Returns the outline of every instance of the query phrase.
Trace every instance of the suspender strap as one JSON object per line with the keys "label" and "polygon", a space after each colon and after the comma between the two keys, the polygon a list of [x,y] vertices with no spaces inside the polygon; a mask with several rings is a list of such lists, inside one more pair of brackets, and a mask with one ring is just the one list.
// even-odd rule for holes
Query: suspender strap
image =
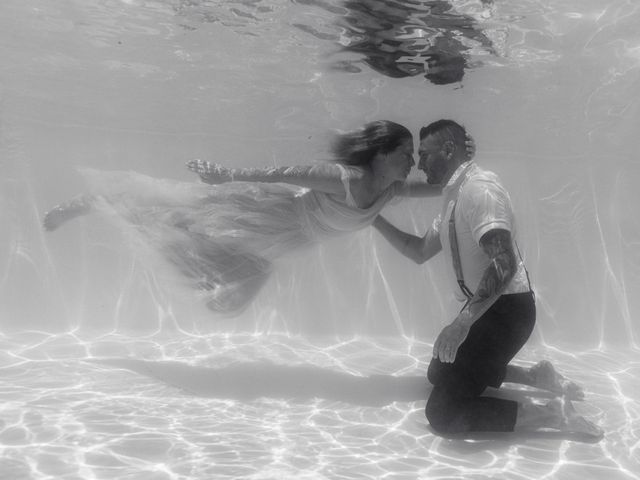
{"label": "suspender strap", "polygon": [[455,224],[455,208],[457,201],[453,205],[449,222],[449,229],[448,231],[452,257],[452,261],[458,284],[462,292],[468,300],[472,298],[473,292],[465,285],[463,275],[462,267],[457,239]]}

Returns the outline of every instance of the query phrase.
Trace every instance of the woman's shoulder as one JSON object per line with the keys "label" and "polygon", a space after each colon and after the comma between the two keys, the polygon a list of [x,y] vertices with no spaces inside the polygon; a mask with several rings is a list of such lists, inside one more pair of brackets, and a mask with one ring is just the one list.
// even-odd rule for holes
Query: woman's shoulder
{"label": "woman's shoulder", "polygon": [[347,165],[339,163],[334,163],[335,167],[341,172],[342,176],[354,181],[363,180],[367,176],[368,170],[363,167],[359,166],[351,165]]}
{"label": "woman's shoulder", "polygon": [[365,168],[358,166],[347,165],[333,161],[320,161],[315,163],[311,167],[310,172],[317,175],[321,175],[325,177],[337,177],[343,181],[357,181],[362,180],[366,174]]}

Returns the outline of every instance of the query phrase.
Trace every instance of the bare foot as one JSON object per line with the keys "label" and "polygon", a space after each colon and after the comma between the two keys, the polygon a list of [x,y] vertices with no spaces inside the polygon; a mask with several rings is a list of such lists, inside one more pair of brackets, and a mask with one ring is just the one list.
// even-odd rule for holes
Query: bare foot
{"label": "bare foot", "polygon": [[92,203],[91,201],[91,197],[83,196],[78,196],[69,201],[54,207],[44,215],[43,221],[43,225],[46,230],[51,231],[55,230],[67,221],[90,212]]}
{"label": "bare foot", "polygon": [[567,379],[555,370],[554,366],[548,360],[542,360],[529,370],[533,377],[534,381],[534,387],[549,391],[559,395],[565,396],[573,400],[584,400],[584,390],[577,384]]}
{"label": "bare foot", "polygon": [[592,440],[600,440],[604,436],[604,432],[600,427],[579,415],[569,400],[555,399],[546,404],[548,407],[559,414],[560,420],[558,428],[561,432],[586,437]]}

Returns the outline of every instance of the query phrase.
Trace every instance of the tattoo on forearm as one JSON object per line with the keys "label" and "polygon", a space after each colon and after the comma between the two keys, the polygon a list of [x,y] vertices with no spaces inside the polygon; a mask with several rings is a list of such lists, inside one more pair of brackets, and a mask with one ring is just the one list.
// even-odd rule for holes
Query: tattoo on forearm
{"label": "tattoo on forearm", "polygon": [[473,298],[470,303],[470,308],[475,304],[481,303],[497,294],[504,288],[514,275],[516,270],[516,258],[513,250],[510,233],[505,230],[493,230],[483,236],[480,243],[483,249],[492,261],[481,280],[477,290]]}

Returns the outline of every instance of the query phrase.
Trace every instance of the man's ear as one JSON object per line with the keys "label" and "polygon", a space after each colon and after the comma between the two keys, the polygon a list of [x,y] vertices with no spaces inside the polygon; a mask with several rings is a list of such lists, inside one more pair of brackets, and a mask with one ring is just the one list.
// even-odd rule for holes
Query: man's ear
{"label": "man's ear", "polygon": [[456,147],[454,142],[450,140],[448,140],[444,142],[442,147],[445,154],[448,155],[452,155],[455,153]]}

